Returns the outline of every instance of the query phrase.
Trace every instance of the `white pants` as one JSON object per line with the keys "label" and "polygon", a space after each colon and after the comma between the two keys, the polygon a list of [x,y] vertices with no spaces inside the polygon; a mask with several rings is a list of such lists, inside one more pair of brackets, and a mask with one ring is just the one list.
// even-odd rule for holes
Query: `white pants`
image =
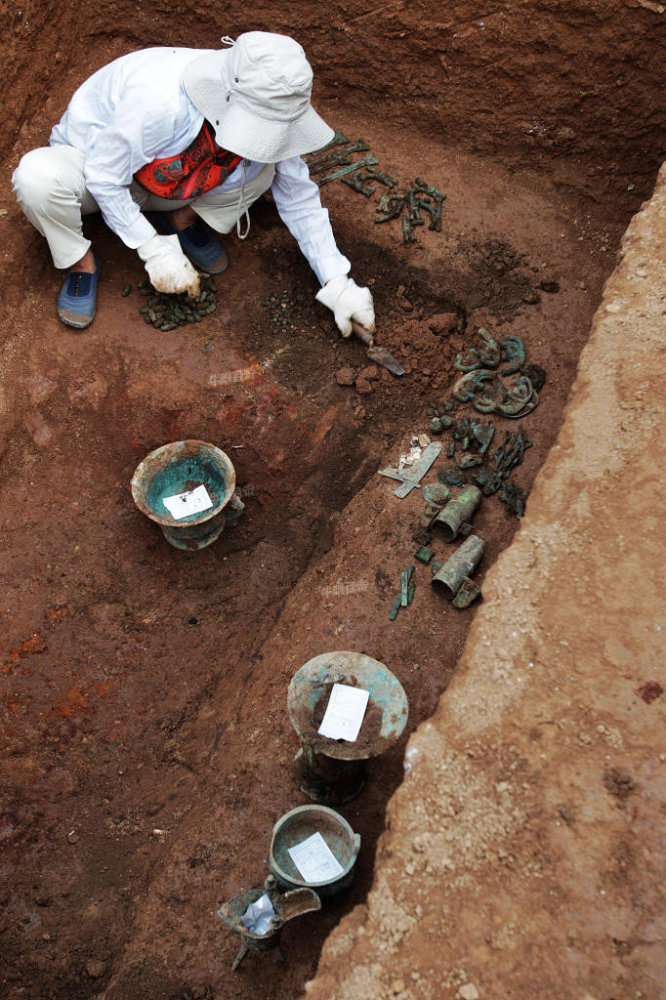
{"label": "white pants", "polygon": [[[100,210],[85,184],[84,170],[85,154],[74,147],[60,145],[32,150],[23,156],[12,178],[15,195],[27,219],[47,240],[55,267],[65,269],[70,267],[84,256],[91,244],[82,233],[82,217]],[[270,187],[275,173],[275,166],[269,163],[250,181],[243,186],[243,200],[239,206],[240,189],[236,187],[226,190],[224,184],[196,198],[181,201],[161,198],[149,192],[135,181],[129,189],[133,199],[144,211],[173,211],[188,204],[214,230],[221,233],[229,233],[245,210]]]}

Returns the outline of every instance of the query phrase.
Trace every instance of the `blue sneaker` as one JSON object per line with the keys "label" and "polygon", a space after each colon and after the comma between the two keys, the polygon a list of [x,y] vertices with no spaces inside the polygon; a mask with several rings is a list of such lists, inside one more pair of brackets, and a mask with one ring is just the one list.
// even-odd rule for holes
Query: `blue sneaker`
{"label": "blue sneaker", "polygon": [[219,240],[203,223],[195,222],[183,230],[177,231],[171,223],[166,213],[157,213],[158,226],[168,235],[176,234],[183,250],[195,267],[210,274],[220,274],[225,270],[228,264],[228,257]]}
{"label": "blue sneaker", "polygon": [[96,269],[93,274],[85,272],[75,271],[68,272],[57,299],[57,312],[59,317],[64,324],[73,328],[82,329],[88,327],[92,322],[95,314],[98,277],[99,277],[99,265],[96,260]]}

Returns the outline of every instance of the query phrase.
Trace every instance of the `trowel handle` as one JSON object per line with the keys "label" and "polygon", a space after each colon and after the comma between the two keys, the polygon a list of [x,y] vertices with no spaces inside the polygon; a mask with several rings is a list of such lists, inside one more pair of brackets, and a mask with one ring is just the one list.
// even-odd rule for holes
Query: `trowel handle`
{"label": "trowel handle", "polygon": [[374,341],[371,333],[355,321],[352,320],[352,329],[355,335],[368,347],[373,346]]}

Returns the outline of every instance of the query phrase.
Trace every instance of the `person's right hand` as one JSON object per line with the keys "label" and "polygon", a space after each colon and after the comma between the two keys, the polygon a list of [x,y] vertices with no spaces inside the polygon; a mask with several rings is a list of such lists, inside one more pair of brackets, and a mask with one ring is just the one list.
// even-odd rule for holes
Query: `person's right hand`
{"label": "person's right hand", "polygon": [[191,298],[196,298],[199,293],[199,274],[182,251],[177,235],[156,235],[138,248],[137,252],[144,264],[152,285],[157,291],[167,293],[186,293]]}

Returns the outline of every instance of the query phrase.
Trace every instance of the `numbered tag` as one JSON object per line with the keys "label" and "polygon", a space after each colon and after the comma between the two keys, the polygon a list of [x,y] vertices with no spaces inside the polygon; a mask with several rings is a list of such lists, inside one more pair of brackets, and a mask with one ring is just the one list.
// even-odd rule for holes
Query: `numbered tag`
{"label": "numbered tag", "polygon": [[339,875],[343,874],[344,870],[328,846],[321,833],[317,832],[299,844],[287,849],[288,853],[304,880],[309,883],[318,883],[330,880]]}
{"label": "numbered tag", "polygon": [[174,519],[181,519],[190,515],[204,511],[213,507],[213,502],[204,484],[189,491],[163,498],[162,502]]}
{"label": "numbered tag", "polygon": [[319,734],[333,739],[342,739],[352,742],[357,739],[363,720],[369,696],[369,691],[347,685],[336,683],[333,687],[325,713],[318,731]]}

